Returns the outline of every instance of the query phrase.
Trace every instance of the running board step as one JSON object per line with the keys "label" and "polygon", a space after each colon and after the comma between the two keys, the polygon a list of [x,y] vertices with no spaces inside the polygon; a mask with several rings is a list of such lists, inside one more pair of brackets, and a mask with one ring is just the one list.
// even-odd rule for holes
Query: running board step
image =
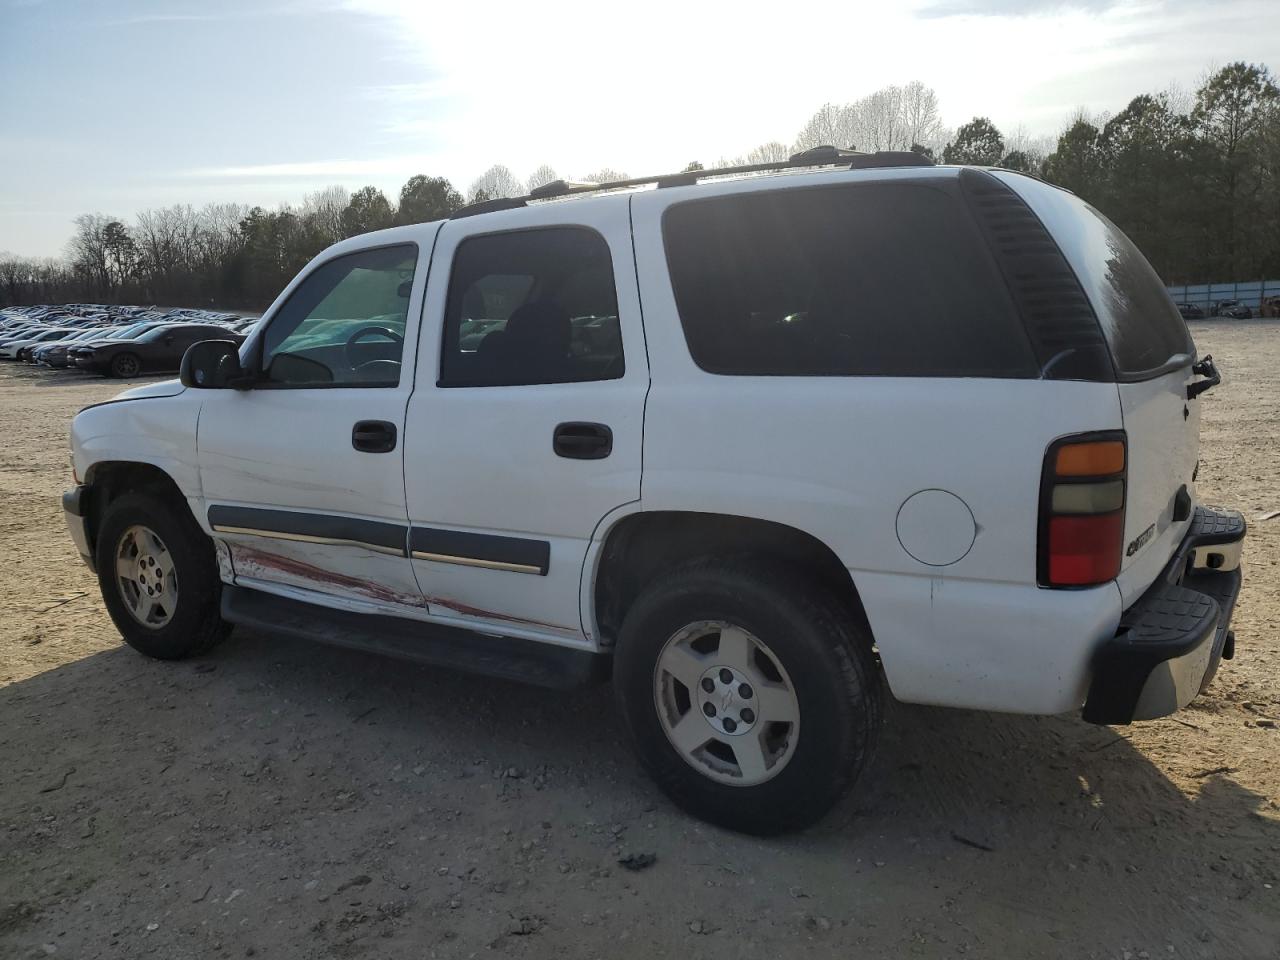
{"label": "running board step", "polygon": [[604,679],[608,672],[607,656],[531,640],[497,636],[392,616],[350,613],[242,587],[223,585],[220,613],[225,621],[245,627],[452,669],[558,689],[568,689]]}

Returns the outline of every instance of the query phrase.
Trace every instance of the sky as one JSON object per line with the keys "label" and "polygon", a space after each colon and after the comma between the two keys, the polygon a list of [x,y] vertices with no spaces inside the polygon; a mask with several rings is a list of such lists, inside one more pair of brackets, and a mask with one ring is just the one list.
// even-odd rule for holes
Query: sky
{"label": "sky", "polygon": [[819,105],[853,101],[886,85],[919,80],[937,91],[948,127],[985,114],[1006,132],[1054,136],[1077,111],[1116,112],[1136,94],[1176,86],[1192,91],[1208,71],[1232,61],[1280,61],[1280,4],[1272,0],[850,0],[838,3],[648,1],[638,4],[416,0],[0,0],[0,251],[29,256],[60,256],[79,213],[98,212],[131,221],[139,210],[179,203],[237,202],[275,207],[332,184],[381,187],[394,202],[402,183],[416,173],[447,177],[462,191],[491,164],[504,162],[523,178],[545,162],[566,178],[607,167],[639,176],[738,155],[770,139],[790,143]]}

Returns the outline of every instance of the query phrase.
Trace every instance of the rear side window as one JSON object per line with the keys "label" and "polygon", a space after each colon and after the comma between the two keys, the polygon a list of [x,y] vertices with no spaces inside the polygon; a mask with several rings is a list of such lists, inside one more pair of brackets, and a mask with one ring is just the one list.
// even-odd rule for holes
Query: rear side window
{"label": "rear side window", "polygon": [[1079,208],[1080,230],[1072,239],[1075,268],[1095,303],[1103,333],[1109,345],[1118,375],[1123,379],[1138,379],[1157,372],[1179,357],[1189,358],[1194,349],[1187,326],[1157,273],[1129,238],[1095,208],[1072,197],[1071,203]]}
{"label": "rear side window", "polygon": [[555,227],[482,235],[463,240],[455,254],[445,313],[440,387],[531,385],[606,380],[622,377],[624,365],[612,261],[607,243],[599,233],[583,227]]}
{"label": "rear side window", "polygon": [[708,372],[739,375],[1036,377],[1038,368],[1003,281],[961,199],[937,185],[913,183],[876,183],[747,193],[673,205],[663,217],[663,235],[676,302],[693,360]]}

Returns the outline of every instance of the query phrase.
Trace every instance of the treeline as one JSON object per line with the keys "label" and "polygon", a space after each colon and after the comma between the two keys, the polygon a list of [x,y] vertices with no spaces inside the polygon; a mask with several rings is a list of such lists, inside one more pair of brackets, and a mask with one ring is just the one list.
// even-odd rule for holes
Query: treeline
{"label": "treeline", "polygon": [[[953,132],[943,126],[936,92],[919,83],[887,87],[852,103],[823,105],[790,144],[766,142],[743,156],[721,158],[711,166],[780,161],[798,150],[824,143],[864,150],[915,150],[943,162],[1001,166],[1030,173],[1070,189],[1103,211],[1136,241],[1168,282],[1239,281],[1280,276],[1280,91],[1266,66],[1233,63],[1212,74],[1192,95],[1173,91],[1138,95],[1116,116],[1077,116],[1056,140],[1003,133],[986,117],[976,117]],[[339,239],[390,226],[440,219],[470,201],[521,195],[560,176],[544,164],[525,181],[499,163],[472,182],[465,197],[445,178],[416,175],[403,186],[395,204],[372,185],[353,192],[333,186],[275,210],[231,204],[176,206],[140,213],[132,225],[97,213],[79,216],[66,258],[37,260],[0,254],[0,304],[77,300],[238,307],[264,307],[312,256]],[[623,171],[604,169],[580,178],[600,182],[627,178]],[[686,169],[704,168],[695,160]]]}

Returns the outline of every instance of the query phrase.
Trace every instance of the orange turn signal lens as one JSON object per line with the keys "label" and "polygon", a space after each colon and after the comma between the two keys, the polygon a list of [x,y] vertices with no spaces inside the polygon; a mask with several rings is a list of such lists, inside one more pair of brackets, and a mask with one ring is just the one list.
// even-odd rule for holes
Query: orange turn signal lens
{"label": "orange turn signal lens", "polygon": [[1121,473],[1125,468],[1125,448],[1123,442],[1116,440],[1066,444],[1059,448],[1056,455],[1055,472],[1058,477],[1107,476]]}

